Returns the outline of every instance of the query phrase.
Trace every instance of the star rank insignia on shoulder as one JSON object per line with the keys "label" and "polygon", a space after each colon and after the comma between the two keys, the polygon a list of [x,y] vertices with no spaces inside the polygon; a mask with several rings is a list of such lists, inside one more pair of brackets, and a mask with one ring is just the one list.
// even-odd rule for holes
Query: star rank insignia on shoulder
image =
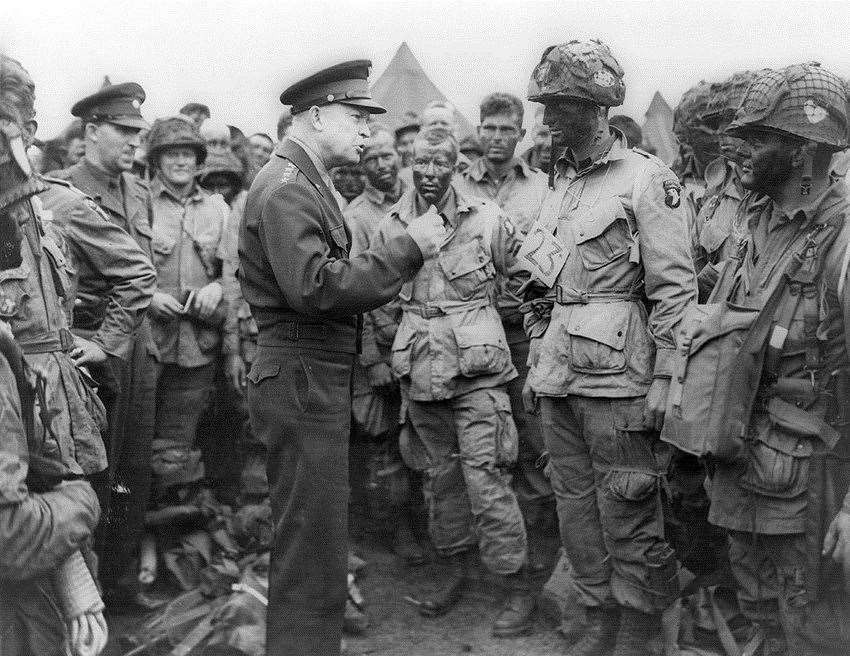
{"label": "star rank insignia on shoulder", "polygon": [[281,183],[285,184],[291,182],[297,172],[297,168],[295,164],[290,161],[283,172],[281,179]]}

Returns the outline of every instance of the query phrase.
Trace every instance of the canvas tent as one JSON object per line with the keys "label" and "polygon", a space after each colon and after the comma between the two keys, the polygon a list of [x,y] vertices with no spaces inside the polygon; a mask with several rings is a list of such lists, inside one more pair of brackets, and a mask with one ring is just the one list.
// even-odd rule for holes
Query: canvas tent
{"label": "canvas tent", "polygon": [[678,144],[673,132],[673,111],[660,93],[656,91],[645,114],[645,120],[642,128],[644,144],[652,147],[656,155],[669,166],[674,160],[678,152]]}
{"label": "canvas tent", "polygon": [[[372,86],[372,97],[387,108],[387,113],[377,119],[393,129],[403,124],[406,112],[414,112],[420,114],[425,105],[436,100],[448,100],[427,75],[407,44],[402,42],[386,69]],[[456,110],[455,117],[460,138],[474,132],[473,127],[466,117]]]}

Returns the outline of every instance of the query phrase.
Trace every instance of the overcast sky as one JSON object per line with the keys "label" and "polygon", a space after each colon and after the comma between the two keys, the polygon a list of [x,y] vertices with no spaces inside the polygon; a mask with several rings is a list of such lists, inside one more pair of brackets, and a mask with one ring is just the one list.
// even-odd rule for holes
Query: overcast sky
{"label": "overcast sky", "polygon": [[69,109],[75,100],[98,89],[105,74],[115,83],[132,80],[141,83],[148,95],[142,110],[147,119],[174,113],[189,99],[209,104],[214,118],[240,127],[246,132],[273,131],[280,108],[277,97],[286,85],[328,64],[351,58],[369,57],[374,62],[373,77],[381,73],[401,42],[405,40],[435,83],[475,123],[477,103],[486,93],[502,89],[524,97],[529,75],[545,46],[577,38],[599,37],[608,42],[626,72],[626,101],[622,111],[640,120],[656,89],[674,106],[684,90],[703,79],[715,81],[743,68],[776,67],[816,59],[843,77],[850,77],[850,3],[841,0],[780,2],[732,0],[630,2],[554,0],[418,0],[357,0],[158,0],[4,0],[0,44],[27,67],[36,81],[40,138],[52,138],[70,119]]}

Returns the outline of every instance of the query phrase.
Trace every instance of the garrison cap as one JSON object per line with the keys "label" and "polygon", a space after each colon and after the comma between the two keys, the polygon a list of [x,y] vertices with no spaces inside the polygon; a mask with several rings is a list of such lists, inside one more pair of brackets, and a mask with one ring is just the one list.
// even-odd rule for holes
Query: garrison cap
{"label": "garrison cap", "polygon": [[80,118],[87,122],[96,121],[102,121],[126,127],[141,129],[147,129],[151,127],[142,117],[140,108],[145,99],[145,92],[139,84],[132,82],[106,86],[95,93],[86,97],[74,104],[71,110],[72,115]]}
{"label": "garrison cap", "polygon": [[357,106],[373,114],[385,113],[386,109],[372,99],[368,84],[368,77],[372,63],[368,60],[354,60],[335,65],[318,72],[290,86],[280,96],[281,103],[292,106],[292,115],[305,111],[313,106],[320,106],[336,103],[342,103]]}

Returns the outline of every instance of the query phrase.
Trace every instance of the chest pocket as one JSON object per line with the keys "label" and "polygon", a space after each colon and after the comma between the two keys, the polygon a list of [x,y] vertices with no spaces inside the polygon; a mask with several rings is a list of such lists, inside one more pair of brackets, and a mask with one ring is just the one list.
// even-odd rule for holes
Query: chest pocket
{"label": "chest pocket", "polygon": [[30,276],[31,271],[28,264],[25,260],[19,267],[0,271],[0,318],[9,321],[13,319],[24,320],[29,317],[27,303],[30,296],[26,287],[26,282]]}
{"label": "chest pocket", "polygon": [[477,239],[457,248],[439,254],[439,265],[447,279],[462,301],[472,298],[474,294],[481,284],[494,277],[495,271],[490,254],[484,248]]}
{"label": "chest pocket", "polygon": [[154,262],[157,267],[161,266],[168,258],[172,253],[176,245],[176,240],[155,229],[152,233],[151,249],[154,255]]}
{"label": "chest pocket", "polygon": [[623,257],[637,246],[637,235],[632,233],[627,213],[620,200],[615,197],[601,202],[589,209],[587,213],[573,223],[574,239],[585,268],[589,270],[599,269]]}

